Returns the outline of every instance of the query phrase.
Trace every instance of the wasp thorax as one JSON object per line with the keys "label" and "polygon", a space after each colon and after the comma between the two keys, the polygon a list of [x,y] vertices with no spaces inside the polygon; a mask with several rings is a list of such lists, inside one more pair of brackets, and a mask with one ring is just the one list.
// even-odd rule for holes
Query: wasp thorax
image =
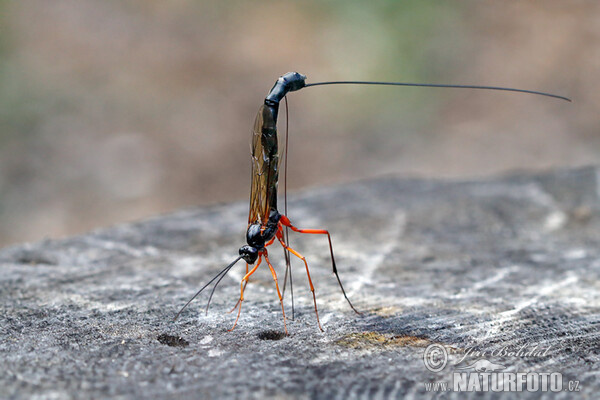
{"label": "wasp thorax", "polygon": [[265,240],[264,233],[260,224],[253,224],[248,227],[246,236],[246,240],[249,246],[259,249],[263,248],[265,244]]}
{"label": "wasp thorax", "polygon": [[278,223],[281,216],[277,211],[272,212],[266,225],[263,225],[259,223],[251,224],[248,228],[247,232],[246,237],[247,244],[258,249],[263,249],[268,242],[273,239],[277,232],[278,228]]}
{"label": "wasp thorax", "polygon": [[247,245],[243,245],[239,250],[239,254],[247,263],[252,264],[257,260],[258,256],[258,249],[254,247]]}

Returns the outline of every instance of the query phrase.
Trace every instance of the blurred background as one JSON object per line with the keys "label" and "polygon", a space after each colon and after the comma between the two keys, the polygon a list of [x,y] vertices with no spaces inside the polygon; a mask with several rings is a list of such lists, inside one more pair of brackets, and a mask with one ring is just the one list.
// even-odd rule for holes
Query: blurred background
{"label": "blurred background", "polygon": [[516,1],[468,0],[457,2],[419,1],[256,1],[128,0],[0,0],[0,245],[57,237],[192,206],[248,199],[250,181],[249,140],[256,111],[278,76],[291,70],[307,74],[308,81],[337,80],[388,80],[441,83],[500,85],[553,92],[574,98],[573,104],[540,97],[490,92],[436,89],[341,87],[310,88],[290,96],[290,124],[289,189],[296,190],[388,174],[442,178],[478,177],[520,169],[532,170],[593,164],[600,162],[600,2],[577,0]]}

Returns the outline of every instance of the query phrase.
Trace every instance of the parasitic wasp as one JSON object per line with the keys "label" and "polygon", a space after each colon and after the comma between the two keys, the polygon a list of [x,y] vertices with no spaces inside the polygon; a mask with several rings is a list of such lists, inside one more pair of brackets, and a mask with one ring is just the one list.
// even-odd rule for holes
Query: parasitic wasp
{"label": "parasitic wasp", "polygon": [[[304,264],[313,300],[318,328],[323,331],[319,318],[315,292],[306,258],[289,246],[287,232],[288,228],[295,232],[309,234],[326,235],[328,239],[332,268],[342,293],[352,310],[360,314],[348,297],[341,282],[336,265],[330,232],[324,229],[301,229],[292,224],[287,216],[287,200],[285,214],[280,213],[277,206],[277,190],[279,175],[280,156],[278,145],[277,122],[280,103],[284,98],[287,112],[287,93],[309,87],[331,85],[379,85],[492,90],[525,93],[556,98],[567,101],[572,101],[562,96],[536,91],[492,86],[435,84],[365,81],[338,81],[306,83],[306,76],[296,72],[290,72],[280,77],[268,94],[258,112],[253,129],[251,149],[252,165],[252,173],[249,214],[246,236],[247,244],[239,248],[239,256],[202,287],[180,310],[175,317],[175,321],[187,306],[203,291],[216,280],[208,301],[207,310],[217,285],[237,262],[242,259],[246,262],[246,272],[240,284],[240,297],[232,312],[237,308],[238,312],[233,326],[230,330],[234,329],[239,319],[244,299],[244,291],[249,279],[264,261],[267,265],[273,278],[281,306],[285,333],[288,334],[282,292],[279,287],[277,275],[269,259],[268,247],[277,240],[284,249],[287,267],[284,282],[284,292],[289,270],[291,279],[291,273],[289,259],[290,253],[301,260]],[[287,150],[283,155],[287,158]]]}

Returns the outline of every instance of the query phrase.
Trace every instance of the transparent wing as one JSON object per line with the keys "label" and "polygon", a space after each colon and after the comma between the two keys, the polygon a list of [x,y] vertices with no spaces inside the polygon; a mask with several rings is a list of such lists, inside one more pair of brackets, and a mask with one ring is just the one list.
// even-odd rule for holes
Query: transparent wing
{"label": "transparent wing", "polygon": [[253,130],[252,145],[252,174],[249,217],[248,224],[259,223],[263,226],[268,220],[270,209],[277,209],[277,188],[279,161],[276,124],[274,110],[268,106],[262,105],[258,112]]}

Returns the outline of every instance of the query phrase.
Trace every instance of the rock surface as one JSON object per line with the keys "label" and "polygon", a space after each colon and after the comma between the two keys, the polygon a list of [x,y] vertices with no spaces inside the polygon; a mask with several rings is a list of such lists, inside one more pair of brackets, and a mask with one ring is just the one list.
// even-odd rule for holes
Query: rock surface
{"label": "rock surface", "polygon": [[[578,389],[592,398],[599,391],[600,357],[600,226],[599,171],[591,168],[534,175],[522,174],[474,182],[444,182],[385,178],[303,192],[291,197],[289,218],[299,227],[330,229],[340,273],[350,298],[364,315],[355,315],[343,298],[331,272],[326,238],[316,235],[291,234],[291,245],[308,258],[324,331],[318,330],[303,265],[294,259],[295,319],[287,324],[291,336],[284,337],[280,306],[268,268],[261,267],[248,285],[240,321],[234,332],[228,332],[236,315],[226,313],[236,302],[245,266],[240,262],[221,282],[208,315],[203,314],[209,292],[202,295],[173,323],[173,316],[194,292],[234,258],[244,240],[247,202],[228,204],[181,212],[92,232],[81,236],[13,247],[0,251],[2,321],[0,326],[1,398],[214,398],[223,399],[246,398],[408,398],[426,394],[426,384],[442,381],[453,383],[453,374],[483,358],[504,368],[502,372],[560,372],[564,381],[578,380]],[[447,366],[437,373],[424,366],[425,349],[437,343],[449,353]],[[283,253],[275,243],[270,250],[282,284]],[[441,359],[430,352],[429,366],[438,366]],[[443,397],[464,397],[464,393],[448,392]],[[524,392],[524,397],[539,397],[540,392]],[[289,290],[284,301],[291,316]],[[560,397],[570,396],[566,382]]]}

